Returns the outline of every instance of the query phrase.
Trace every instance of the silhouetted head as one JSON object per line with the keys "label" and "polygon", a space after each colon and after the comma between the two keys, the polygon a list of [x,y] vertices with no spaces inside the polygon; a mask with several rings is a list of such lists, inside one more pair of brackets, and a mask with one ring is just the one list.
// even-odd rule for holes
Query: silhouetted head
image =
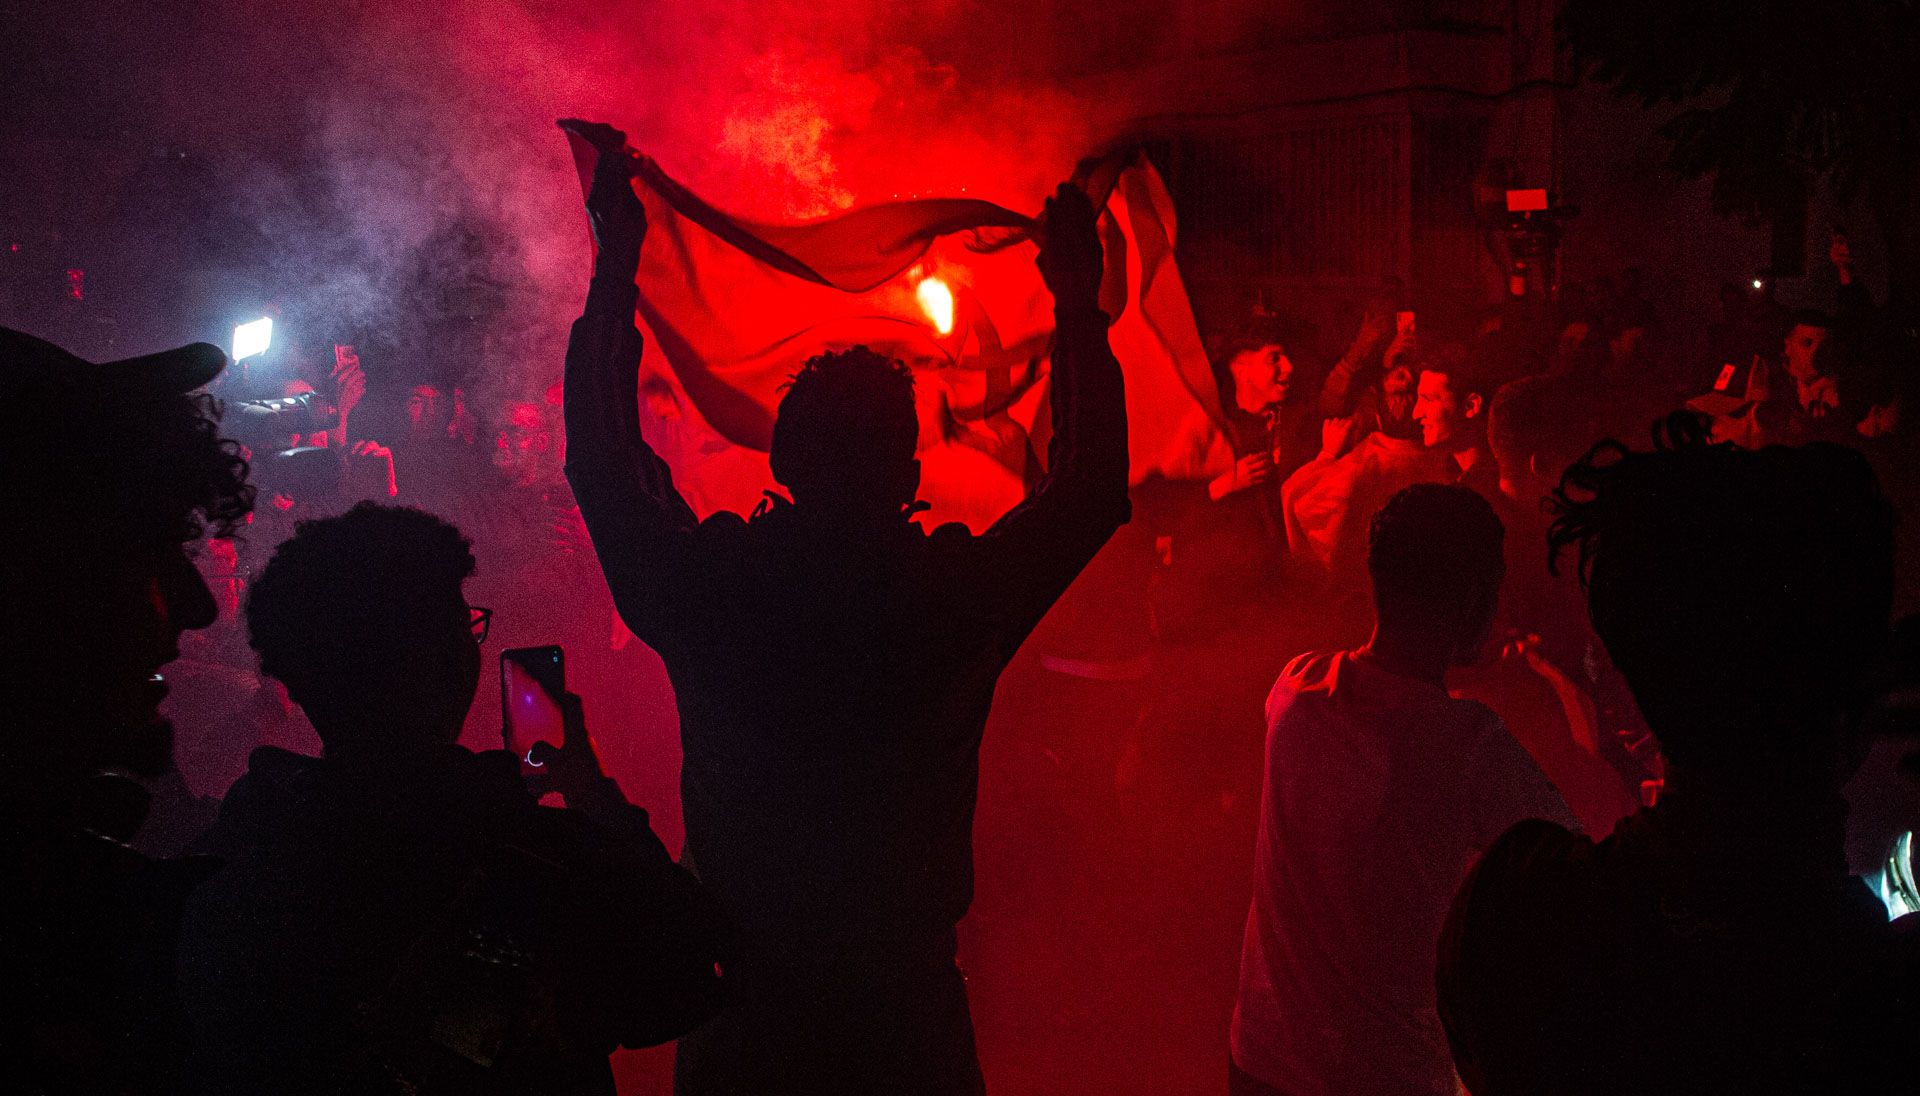
{"label": "silhouetted head", "polygon": [[250,591],[246,609],[251,644],[259,654],[262,671],[284,682],[290,697],[304,708],[330,753],[353,748],[395,749],[455,741],[474,696],[480,669],[479,645],[461,585],[476,569],[469,542],[454,526],[422,510],[361,503],[344,515],[299,523],[293,537],[282,543]]}
{"label": "silhouetted head", "polygon": [[1575,546],[1593,623],[1669,759],[1691,770],[1730,782],[1778,783],[1832,778],[1844,717],[1862,697],[1871,664],[1886,638],[1893,580],[1893,513],[1864,458],[1835,446],[1769,447],[1754,451],[1710,443],[1705,420],[1682,412],[1663,422],[1653,452],[1632,452],[1615,442],[1602,442],[1568,470],[1555,494],[1552,551]]}
{"label": "silhouetted head", "polygon": [[1488,503],[1474,491],[1453,485],[1421,484],[1402,489],[1374,514],[1370,525],[1367,562],[1374,593],[1377,634],[1391,637],[1399,647],[1422,647],[1444,666],[1471,664],[1489,634],[1505,569],[1503,550],[1504,527]]}
{"label": "silhouetted head", "polygon": [[177,656],[180,635],[214,622],[216,605],[189,556],[204,532],[229,536],[251,511],[254,498],[239,445],[218,436],[219,407],[208,396],[188,394],[215,377],[226,361],[218,349],[204,343],[128,361],[94,364],[20,332],[0,329],[0,570],[0,685],[6,696],[0,763],[35,782],[52,783],[111,767],[154,773],[170,763],[170,735],[155,711],[166,690],[156,675]]}
{"label": "silhouetted head", "polygon": [[809,358],[792,379],[780,403],[772,437],[770,464],[775,480],[790,491],[797,506],[858,514],[896,514],[912,503],[919,486],[920,466],[915,456],[918,430],[912,373],[904,364],[861,345]]}
{"label": "silhouetted head", "polygon": [[[1563,441],[1573,417],[1564,392],[1549,378],[1534,375],[1509,382],[1494,393],[1486,418],[1487,445],[1499,468],[1503,491],[1510,485],[1518,489],[1539,485],[1565,465],[1555,456],[1566,452]],[[1535,493],[1534,503],[1544,491],[1543,485]]]}

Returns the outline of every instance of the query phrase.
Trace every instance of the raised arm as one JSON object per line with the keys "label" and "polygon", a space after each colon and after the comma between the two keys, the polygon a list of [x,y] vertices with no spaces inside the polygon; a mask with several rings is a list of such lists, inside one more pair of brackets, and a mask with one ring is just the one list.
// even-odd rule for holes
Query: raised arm
{"label": "raised arm", "polygon": [[1039,269],[1055,300],[1056,336],[1051,362],[1051,405],[1052,427],[1046,474],[1031,494],[985,533],[996,571],[1013,597],[1012,610],[1035,623],[1118,527],[1130,520],[1128,489],[1129,453],[1122,371],[1107,342],[1108,321],[1097,302],[1104,266],[1094,209],[1079,187],[1064,183],[1045,206],[1045,239],[1038,258]]}
{"label": "raised arm", "polygon": [[594,144],[600,154],[586,204],[598,249],[584,312],[572,327],[565,363],[564,406],[567,447],[566,472],[619,612],[630,630],[652,645],[675,616],[675,595],[684,591],[697,517],[673,486],[668,465],[643,441],[638,414],[638,373],[643,343],[633,321],[637,295],[635,276],[646,227],[645,212],[631,186],[632,158],[622,133],[608,126],[567,121],[561,126]]}
{"label": "raised arm", "polygon": [[1356,334],[1342,357],[1330,371],[1321,389],[1320,406],[1322,418],[1346,418],[1353,416],[1362,384],[1362,374],[1372,362],[1373,353],[1393,330],[1391,313],[1374,308],[1371,301]]}

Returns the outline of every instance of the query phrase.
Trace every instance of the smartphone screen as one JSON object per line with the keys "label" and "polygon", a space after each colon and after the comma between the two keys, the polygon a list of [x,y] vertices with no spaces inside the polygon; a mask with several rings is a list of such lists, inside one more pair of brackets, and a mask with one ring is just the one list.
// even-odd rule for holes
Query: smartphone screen
{"label": "smartphone screen", "polygon": [[510,649],[501,653],[503,732],[505,746],[530,767],[540,767],[530,760],[530,752],[535,742],[545,742],[557,748],[563,742],[563,717],[558,698],[565,693],[564,652],[560,646],[548,646]]}

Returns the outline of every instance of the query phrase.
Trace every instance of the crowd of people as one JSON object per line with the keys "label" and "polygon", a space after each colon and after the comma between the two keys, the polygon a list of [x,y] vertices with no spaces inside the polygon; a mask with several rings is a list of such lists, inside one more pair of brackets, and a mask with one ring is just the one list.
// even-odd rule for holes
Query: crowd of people
{"label": "crowd of people", "polygon": [[[754,514],[697,516],[644,436],[634,276],[648,230],[622,133],[569,122],[600,153],[587,203],[597,248],[591,283],[552,398],[511,405],[485,430],[457,385],[393,386],[376,410],[353,350],[264,392],[206,344],[100,364],[0,329],[3,670],[14,717],[0,741],[0,988],[16,1018],[0,1042],[3,1087],[24,1092],[613,1092],[610,1053],[675,1041],[674,1090],[686,1093],[978,1093],[986,1089],[963,955],[990,926],[1032,928],[1050,952],[1096,966],[1115,934],[1021,921],[1080,876],[1191,862],[1197,818],[1236,817],[1250,873],[1198,869],[1234,881],[1232,1016],[1207,1040],[1217,1086],[1237,1094],[1867,1091],[1911,1075],[1903,1038],[1920,1020],[1911,832],[1920,822],[1913,723],[1920,645],[1896,562],[1920,411],[1912,337],[1857,284],[1844,238],[1829,253],[1843,290],[1832,314],[1783,309],[1765,281],[1722,293],[1722,316],[1693,333],[1656,317],[1634,273],[1464,319],[1416,317],[1391,287],[1366,304],[1346,352],[1321,369],[1288,319],[1261,310],[1212,346],[1225,419],[1195,446],[1219,454],[1202,480],[1129,485],[1125,384],[1098,301],[1105,264],[1094,208],[1071,183],[1047,199],[1037,265],[1056,306],[1045,474],[987,530],[918,526],[914,374],[864,346],[797,361],[771,436],[775,494]],[[563,692],[561,740],[517,753],[463,748],[496,615],[556,636],[608,681],[641,644],[663,663],[677,708],[684,845],[677,857],[610,772],[620,735],[590,734],[586,699]],[[170,706],[163,671],[186,650],[228,705]],[[1065,1038],[1049,978],[1034,977],[1010,1006],[1037,1038]],[[1163,909],[1144,909],[1132,931],[1168,939]],[[476,597],[494,553],[509,581]],[[1057,1090],[1116,1089],[1091,1072]],[[564,445],[565,485],[541,474]],[[611,719],[626,697],[588,696]]]}

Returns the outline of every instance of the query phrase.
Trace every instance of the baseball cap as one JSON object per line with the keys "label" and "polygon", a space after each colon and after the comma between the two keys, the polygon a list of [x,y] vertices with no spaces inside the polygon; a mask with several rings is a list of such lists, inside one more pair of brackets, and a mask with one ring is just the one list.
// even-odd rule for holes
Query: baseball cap
{"label": "baseball cap", "polygon": [[139,356],[102,362],[90,362],[50,342],[10,328],[0,327],[0,395],[38,389],[110,390],[134,399],[153,399],[190,392],[210,382],[224,369],[227,359],[220,347],[201,342]]}

